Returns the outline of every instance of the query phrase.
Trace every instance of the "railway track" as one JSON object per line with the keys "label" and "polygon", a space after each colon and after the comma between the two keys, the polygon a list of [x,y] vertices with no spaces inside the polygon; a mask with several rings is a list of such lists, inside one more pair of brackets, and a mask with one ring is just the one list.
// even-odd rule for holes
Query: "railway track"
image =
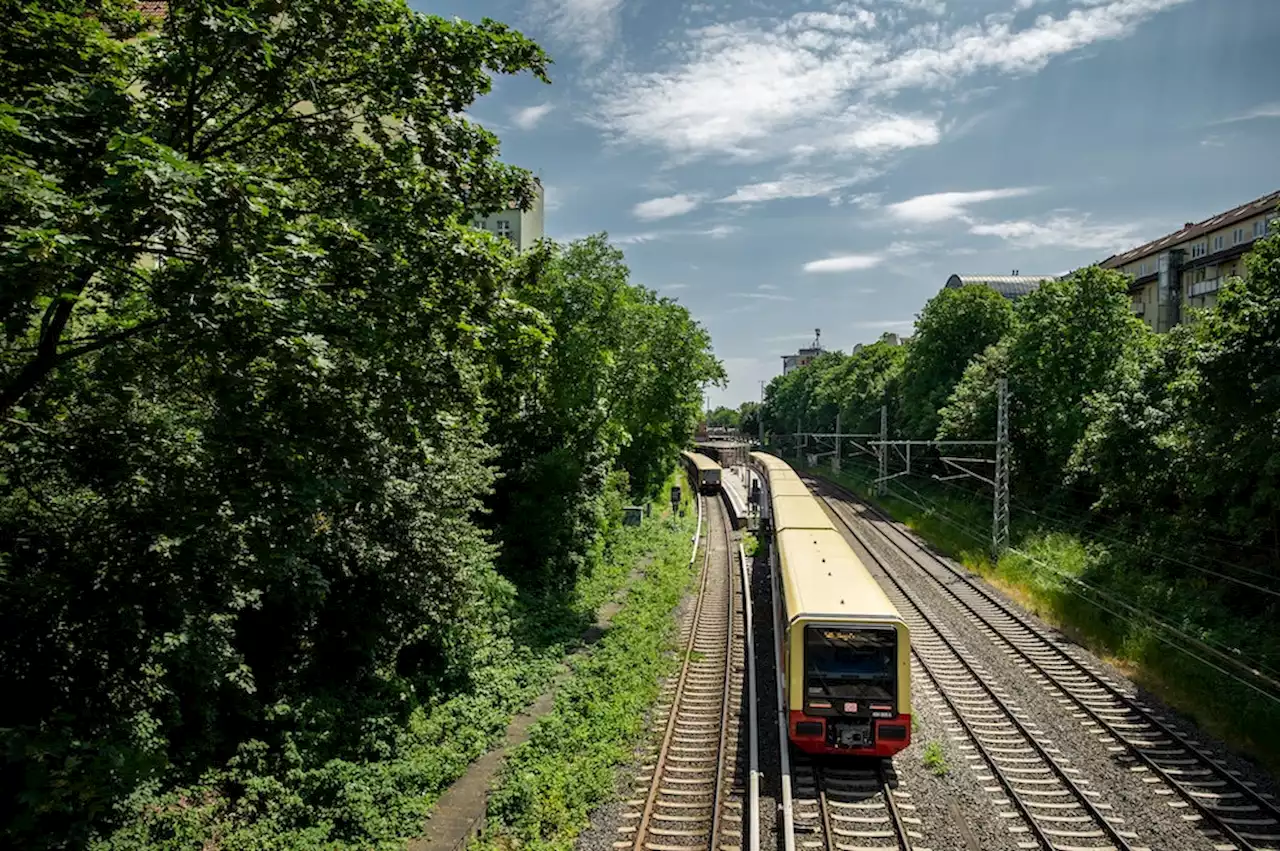
{"label": "railway track", "polygon": [[793,766],[793,804],[796,847],[805,851],[824,848],[833,851],[928,851],[912,844],[919,835],[911,828],[920,821],[912,815],[914,805],[896,799],[906,793],[896,790],[891,764],[888,760],[844,765],[818,763],[801,757]]}
{"label": "railway track", "polygon": [[986,790],[1003,795],[995,801],[1020,847],[1077,851],[1104,849],[1139,851],[1136,833],[1123,827],[1122,819],[1107,812],[1111,807],[1083,788],[1089,783],[1049,741],[1044,731],[1030,721],[1024,721],[1003,691],[988,684],[988,674],[946,630],[917,605],[900,581],[876,559],[866,540],[840,512],[834,512],[871,557],[871,568],[911,630],[913,656],[945,704],[950,716],[972,744],[987,769],[978,780],[998,784]]}
{"label": "railway track", "polygon": [[734,564],[730,526],[719,499],[704,498],[708,524],[699,592],[692,615],[684,621],[682,670],[668,686],[659,705],[658,720],[663,726],[662,740],[635,780],[635,797],[628,801],[619,832],[630,837],[614,842],[614,848],[636,851],[743,851],[745,782],[739,771],[739,751],[744,652],[742,599]]}
{"label": "railway track", "polygon": [[[869,524],[884,540],[927,577],[991,638],[1004,646],[1030,672],[1074,704],[1082,722],[1094,729],[1102,743],[1124,758],[1141,764],[1137,772],[1145,774],[1152,786],[1161,781],[1181,799],[1167,802],[1176,808],[1194,810],[1213,840],[1228,843],[1217,847],[1242,851],[1277,851],[1280,847],[1280,810],[1272,798],[1256,790],[1164,718],[1121,690],[1116,684],[1065,649],[1011,607],[973,581],[967,574],[928,554],[895,527],[893,521],[851,493],[823,481],[822,486],[859,503],[880,522]],[[826,498],[830,506],[855,536],[859,535],[845,513],[849,507]]]}

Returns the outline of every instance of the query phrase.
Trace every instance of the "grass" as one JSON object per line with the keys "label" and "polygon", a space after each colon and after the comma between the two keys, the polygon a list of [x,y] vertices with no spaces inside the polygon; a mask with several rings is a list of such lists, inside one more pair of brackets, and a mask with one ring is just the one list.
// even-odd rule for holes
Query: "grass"
{"label": "grass", "polygon": [[936,776],[944,776],[949,772],[950,768],[940,743],[936,741],[930,741],[924,746],[922,757],[923,765]]}
{"label": "grass", "polygon": [[[1233,649],[1238,657],[1265,665],[1267,660],[1280,660],[1280,633],[1273,612],[1192,571],[1175,572],[1152,551],[1156,546],[1125,542],[1117,532],[1082,533],[1028,514],[1015,514],[1011,527],[1011,547],[996,563],[989,552],[990,501],[914,478],[906,488],[892,482],[887,497],[874,496],[871,473],[856,469],[833,476],[829,469],[809,471],[833,480],[874,501],[938,549],[995,584],[1027,608],[1122,669],[1132,679],[1237,751],[1280,774],[1280,704],[1189,655],[1186,642],[1107,599],[1118,600],[1202,641]],[[1103,597],[1077,583],[1083,582],[1107,596]]]}
{"label": "grass", "polygon": [[[671,520],[669,503],[661,499],[642,526],[617,528],[605,556],[574,587],[569,600],[553,614],[518,610],[508,628],[495,624],[468,682],[455,694],[421,703],[400,716],[387,714],[381,706],[372,707],[360,731],[363,753],[317,763],[308,757],[306,737],[329,735],[325,729],[302,729],[286,736],[281,753],[269,752],[263,744],[251,741],[225,769],[213,771],[189,789],[142,789],[121,808],[132,817],[124,827],[92,844],[94,851],[215,847],[225,851],[268,849],[403,849],[405,838],[418,833],[429,810],[443,792],[473,762],[501,740],[512,717],[546,689],[586,624],[594,622],[596,609],[623,587],[632,571],[649,553],[657,553],[649,571],[681,549],[685,565],[697,510],[685,512],[683,520]],[[312,727],[326,715],[313,707],[291,708]],[[233,799],[221,791],[228,789],[243,790]]]}
{"label": "grass", "polygon": [[530,739],[512,753],[489,800],[488,828],[472,846],[473,851],[519,848],[534,851],[571,848],[591,809],[613,795],[617,767],[629,760],[644,731],[644,714],[658,696],[660,679],[677,664],[670,651],[676,628],[671,614],[690,586],[695,571],[689,564],[689,544],[696,512],[677,520],[668,517],[648,524],[654,556],[643,580],[635,585],[606,635],[558,692],[554,709],[532,726]]}
{"label": "grass", "polygon": [[745,555],[749,558],[755,557],[758,553],[760,549],[760,540],[753,534],[748,532],[743,534],[742,538]]}

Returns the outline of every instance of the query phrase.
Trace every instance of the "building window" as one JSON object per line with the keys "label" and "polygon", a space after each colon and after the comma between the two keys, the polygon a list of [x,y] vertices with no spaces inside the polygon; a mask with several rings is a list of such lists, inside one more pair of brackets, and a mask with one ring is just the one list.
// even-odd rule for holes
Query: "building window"
{"label": "building window", "polygon": [[1206,279],[1206,275],[1207,271],[1204,267],[1199,269],[1195,270],[1194,282],[1198,283],[1202,282]]}
{"label": "building window", "polygon": [[1207,253],[1207,242],[1200,242],[1195,244],[1191,248],[1191,256],[1193,259],[1205,256]]}
{"label": "building window", "polygon": [[510,240],[513,239],[511,224],[509,221],[501,220],[495,221],[495,231],[500,237],[504,237]]}
{"label": "building window", "polygon": [[1261,220],[1253,222],[1253,237],[1256,239],[1265,237],[1266,228],[1266,224],[1265,220]]}
{"label": "building window", "polygon": [[1213,242],[1213,250],[1216,252],[1224,249],[1225,237],[1220,235],[1214,237]]}
{"label": "building window", "polygon": [[1233,232],[1233,245],[1237,245],[1245,241],[1245,233],[1244,228],[1236,228]]}

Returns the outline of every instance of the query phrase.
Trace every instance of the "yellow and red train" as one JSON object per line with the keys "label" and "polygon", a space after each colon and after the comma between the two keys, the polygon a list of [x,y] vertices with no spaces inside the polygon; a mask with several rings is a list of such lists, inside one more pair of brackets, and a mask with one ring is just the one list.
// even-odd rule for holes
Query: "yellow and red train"
{"label": "yellow and red train", "polygon": [[686,450],[681,453],[691,478],[696,482],[700,491],[705,494],[716,494],[720,492],[722,470],[719,464],[703,454]]}
{"label": "yellow and red train", "polygon": [[910,639],[906,623],[833,523],[818,500],[789,465],[768,453],[752,452],[751,466],[764,482],[762,506],[772,538],[770,557],[781,588],[780,654],[790,741],[799,749],[810,754],[887,757],[909,746],[911,734],[910,671]]}

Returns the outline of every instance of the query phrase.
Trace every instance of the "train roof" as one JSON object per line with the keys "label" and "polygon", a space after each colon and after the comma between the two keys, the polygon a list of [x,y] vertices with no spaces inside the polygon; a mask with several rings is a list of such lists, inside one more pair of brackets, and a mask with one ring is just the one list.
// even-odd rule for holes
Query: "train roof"
{"label": "train roof", "polygon": [[773,528],[778,531],[790,529],[836,529],[818,499],[807,493],[803,495],[788,495],[778,496],[773,499]]}
{"label": "train roof", "polygon": [[775,473],[770,474],[768,484],[770,498],[774,500],[778,497],[808,495],[812,494],[801,479],[793,473]]}
{"label": "train roof", "polygon": [[779,469],[790,470],[790,466],[780,458],[774,455],[765,452],[753,451],[750,457],[766,469],[771,471]]}
{"label": "train roof", "polygon": [[843,537],[833,529],[778,531],[777,536],[783,586],[790,619],[805,618],[811,619],[863,617],[899,621],[900,614]]}
{"label": "train roof", "polygon": [[685,450],[681,454],[688,460],[692,462],[699,471],[712,470],[720,470],[720,465],[705,455]]}

